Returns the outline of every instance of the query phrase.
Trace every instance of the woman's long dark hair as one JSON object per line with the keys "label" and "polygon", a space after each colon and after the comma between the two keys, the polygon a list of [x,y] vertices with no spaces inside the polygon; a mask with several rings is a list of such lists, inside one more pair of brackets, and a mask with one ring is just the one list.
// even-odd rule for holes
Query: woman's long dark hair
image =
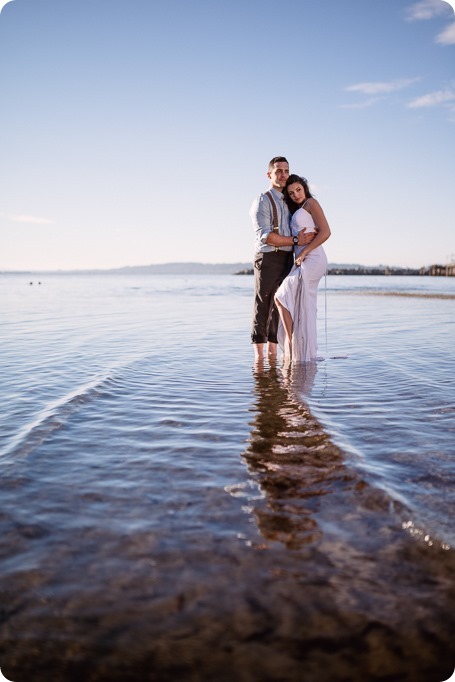
{"label": "woman's long dark hair", "polygon": [[313,196],[310,191],[309,187],[308,182],[305,178],[295,174],[291,174],[288,178],[285,186],[283,190],[283,195],[292,215],[300,206],[290,199],[287,189],[289,185],[297,183],[303,186],[305,193],[307,199]]}

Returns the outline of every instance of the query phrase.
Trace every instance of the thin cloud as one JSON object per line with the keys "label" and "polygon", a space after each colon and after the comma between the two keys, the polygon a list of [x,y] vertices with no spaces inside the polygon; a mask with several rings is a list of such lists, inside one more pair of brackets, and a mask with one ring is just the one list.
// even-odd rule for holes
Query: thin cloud
{"label": "thin cloud", "polygon": [[455,101],[455,89],[451,88],[446,88],[446,89],[433,92],[417,98],[406,104],[410,108],[425,108],[438,106]]}
{"label": "thin cloud", "polygon": [[428,20],[440,16],[447,16],[448,12],[450,12],[450,3],[446,2],[443,0],[420,0],[420,1],[412,5],[407,9],[406,18],[409,21],[413,21]]}
{"label": "thin cloud", "polygon": [[402,90],[408,87],[420,79],[417,78],[411,79],[402,79],[386,82],[365,82],[352,85],[345,88],[346,91],[351,92],[359,92],[368,95],[383,95]]}
{"label": "thin cloud", "polygon": [[12,222],[21,223],[40,225],[50,225],[55,222],[46,218],[35,216],[27,214],[1,214],[2,217]]}
{"label": "thin cloud", "polygon": [[[455,0],[421,0],[408,8],[406,17],[408,21],[430,20],[436,17],[443,16],[448,17],[453,11],[455,14]],[[452,23],[436,36],[435,42],[441,45],[450,45],[455,44],[455,23]]]}
{"label": "thin cloud", "polygon": [[455,44],[455,22],[445,28],[436,38],[436,42],[443,45],[448,45]]}

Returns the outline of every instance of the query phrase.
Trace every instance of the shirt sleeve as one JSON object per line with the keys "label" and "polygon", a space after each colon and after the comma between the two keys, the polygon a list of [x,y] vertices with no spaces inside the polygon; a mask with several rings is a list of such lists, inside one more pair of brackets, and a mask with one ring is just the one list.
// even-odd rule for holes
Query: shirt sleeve
{"label": "shirt sleeve", "polygon": [[251,207],[250,214],[256,234],[256,239],[257,243],[265,243],[268,236],[273,229],[273,217],[269,199],[268,201],[263,193],[256,198]]}

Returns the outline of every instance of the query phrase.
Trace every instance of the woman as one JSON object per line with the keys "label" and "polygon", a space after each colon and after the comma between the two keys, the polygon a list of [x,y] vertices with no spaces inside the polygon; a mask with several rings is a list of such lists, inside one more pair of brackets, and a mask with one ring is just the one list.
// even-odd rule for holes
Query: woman
{"label": "woman", "polygon": [[293,174],[288,177],[283,193],[292,215],[291,222],[292,235],[298,235],[303,229],[306,233],[316,232],[314,239],[308,244],[302,247],[296,247],[296,256],[294,266],[275,294],[275,298],[281,321],[278,332],[278,340],[286,358],[295,362],[308,362],[317,360],[317,291],[319,282],[327,268],[327,259],[322,245],[329,237],[331,232],[323,211],[317,200],[312,196],[305,178]]}

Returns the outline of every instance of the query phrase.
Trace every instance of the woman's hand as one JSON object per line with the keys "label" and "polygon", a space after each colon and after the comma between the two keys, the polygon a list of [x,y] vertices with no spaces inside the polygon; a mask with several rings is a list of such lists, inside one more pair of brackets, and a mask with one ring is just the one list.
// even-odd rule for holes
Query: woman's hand
{"label": "woman's hand", "polygon": [[299,255],[295,260],[295,264],[298,268],[300,266],[308,253],[304,250],[302,250],[302,251]]}

